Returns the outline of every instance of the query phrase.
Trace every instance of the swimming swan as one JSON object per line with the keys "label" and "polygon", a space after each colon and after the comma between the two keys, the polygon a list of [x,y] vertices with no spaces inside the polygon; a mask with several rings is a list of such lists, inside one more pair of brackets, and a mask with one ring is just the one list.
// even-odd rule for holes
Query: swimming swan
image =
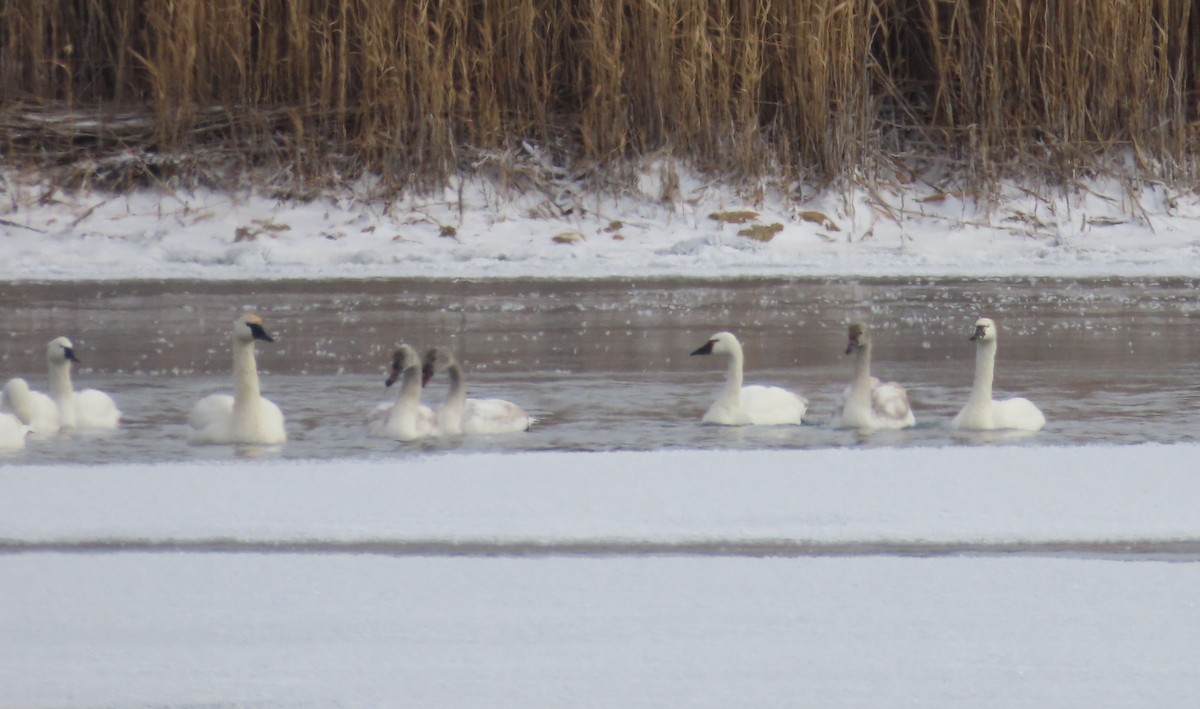
{"label": "swimming swan", "polygon": [[404,441],[411,441],[438,435],[436,416],[431,408],[420,403],[422,384],[421,360],[415,349],[407,344],[400,344],[393,354],[391,373],[384,384],[390,388],[397,380],[402,380],[395,402],[382,404],[369,414],[367,422],[369,436]]}
{"label": "swimming swan", "polygon": [[882,383],[870,374],[872,339],[867,327],[859,322],[849,325],[846,355],[855,354],[854,378],[844,392],[842,410],[835,423],[840,426],[862,430],[897,429],[915,425],[915,418],[910,406],[905,388],[894,382]]}
{"label": "swimming swan", "polygon": [[21,378],[13,378],[4,387],[0,409],[12,413],[35,434],[45,436],[55,435],[60,430],[60,420],[58,407],[50,397],[43,393],[31,390],[27,382]]}
{"label": "swimming swan", "polygon": [[121,413],[109,394],[93,389],[86,389],[76,392],[73,387],[71,377],[71,363],[79,363],[72,343],[67,337],[57,337],[47,345],[47,359],[51,395],[58,409],[60,428],[65,429],[116,429],[119,425]]}
{"label": "swimming swan", "polygon": [[18,450],[25,447],[25,439],[30,427],[23,423],[17,416],[7,413],[0,413],[0,450]]}
{"label": "swimming swan", "polygon": [[253,341],[275,342],[273,338],[264,330],[261,317],[246,313],[233,324],[232,337],[234,395],[212,394],[196,403],[190,414],[188,440],[192,444],[252,444],[275,445],[286,443],[287,438],[283,415],[275,404],[261,396]]}
{"label": "swimming swan", "polygon": [[446,399],[437,412],[438,428],[443,435],[516,433],[528,430],[535,421],[525,410],[516,404],[502,399],[468,399],[462,367],[450,349],[445,347],[436,347],[428,350],[423,360],[422,373],[423,385],[439,372],[446,371],[450,380],[450,389]]}
{"label": "swimming swan", "polygon": [[997,329],[993,320],[982,318],[976,322],[974,334],[969,339],[976,342],[976,361],[973,387],[965,407],[956,416],[951,423],[952,428],[978,430],[1011,429],[1029,431],[1041,430],[1046,421],[1044,415],[1033,403],[1024,398],[1012,398],[999,401],[992,399],[992,389],[995,357],[997,346]]}
{"label": "swimming swan", "polygon": [[702,422],[726,425],[755,425],[800,424],[808,404],[806,399],[783,388],[753,385],[743,387],[743,350],[735,336],[727,331],[714,334],[703,346],[690,353],[694,355],[724,354],[730,357],[724,387],[716,400],[702,418]]}

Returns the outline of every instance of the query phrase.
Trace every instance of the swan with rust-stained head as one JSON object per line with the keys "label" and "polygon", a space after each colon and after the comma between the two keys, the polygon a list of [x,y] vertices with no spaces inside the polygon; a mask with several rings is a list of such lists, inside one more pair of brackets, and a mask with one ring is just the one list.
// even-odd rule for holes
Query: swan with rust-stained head
{"label": "swan with rust-stained head", "polygon": [[201,399],[194,407],[190,415],[188,441],[193,444],[246,444],[277,445],[285,443],[287,438],[283,414],[274,403],[261,396],[255,354],[255,341],[274,342],[273,338],[265,331],[262,319],[256,315],[247,313],[233,323],[232,338],[234,394],[214,394]]}
{"label": "swan with rust-stained head", "polygon": [[718,332],[690,355],[723,355],[728,358],[728,362],[724,386],[716,400],[702,417],[704,423],[727,425],[759,425],[800,424],[807,408],[807,400],[796,394],[779,387],[755,385],[743,386],[743,374],[744,354],[740,343],[731,332]]}
{"label": "swan with rust-stained head", "polygon": [[1040,430],[1046,423],[1045,415],[1028,399],[1018,397],[995,401],[992,397],[993,378],[998,335],[995,323],[989,318],[980,318],[975,324],[974,334],[969,339],[977,344],[974,382],[966,405],[950,423],[954,429],[981,430],[991,430],[1004,429],[1030,431]]}
{"label": "swan with rust-stained head", "polygon": [[422,367],[423,383],[427,383],[432,377],[441,372],[446,372],[450,381],[450,388],[445,401],[437,412],[437,425],[443,435],[476,435],[516,433],[528,430],[535,421],[523,408],[512,402],[500,399],[467,399],[465,379],[461,365],[450,349],[445,347],[433,347],[425,354]]}
{"label": "swan with rust-stained head", "polygon": [[422,362],[416,350],[407,344],[400,344],[393,354],[390,374],[384,384],[389,387],[401,380],[395,401],[380,405],[367,416],[368,436],[404,441],[411,441],[439,435],[436,417],[432,409],[420,402],[422,387]]}
{"label": "swan with rust-stained head", "polygon": [[863,323],[854,323],[848,327],[848,344],[844,354],[855,356],[854,377],[844,393],[840,415],[835,420],[835,425],[862,430],[893,429],[905,428],[915,425],[915,418],[909,403],[906,390],[900,385],[894,382],[883,383],[870,372],[871,355],[873,344],[871,334]]}

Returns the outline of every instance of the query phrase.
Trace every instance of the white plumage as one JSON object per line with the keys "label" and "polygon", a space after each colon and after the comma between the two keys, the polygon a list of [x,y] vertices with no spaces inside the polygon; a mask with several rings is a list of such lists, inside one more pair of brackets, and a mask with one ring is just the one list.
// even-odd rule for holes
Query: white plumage
{"label": "white plumage", "polygon": [[215,394],[205,397],[195,404],[189,417],[188,442],[194,444],[249,444],[276,445],[286,443],[287,437],[283,414],[274,403],[261,396],[254,349],[254,340],[275,341],[263,328],[262,319],[255,315],[245,314],[234,323],[232,338],[234,394]]}
{"label": "white plumage", "polygon": [[951,422],[951,426],[956,429],[985,430],[1008,429],[1028,431],[1039,431],[1046,423],[1045,415],[1028,399],[1018,397],[997,401],[992,398],[994,364],[997,347],[997,329],[993,320],[982,318],[976,322],[974,334],[970,338],[977,345],[974,383],[966,405]]}
{"label": "white plumage", "polygon": [[724,386],[718,397],[701,419],[705,423],[728,425],[759,425],[800,424],[807,408],[807,400],[794,393],[779,387],[755,385],[743,386],[743,350],[737,338],[730,332],[717,332],[703,345],[690,354],[695,355],[722,354],[729,358]]}
{"label": "white plumage", "polygon": [[0,413],[0,450],[18,450],[25,447],[25,439],[31,428],[23,423],[17,416],[7,413]]}
{"label": "white plumage", "polygon": [[393,354],[391,372],[385,383],[389,387],[400,379],[401,383],[394,402],[378,405],[367,417],[368,436],[404,441],[411,441],[439,435],[436,417],[432,409],[420,403],[422,384],[421,361],[415,349],[406,344],[400,344]]}
{"label": "white plumage", "polygon": [[422,372],[423,383],[427,383],[435,374],[446,371],[450,380],[450,389],[444,402],[437,412],[438,428],[442,435],[478,435],[516,433],[528,430],[536,422],[523,408],[512,402],[501,399],[467,399],[465,379],[462,368],[452,351],[444,347],[436,347],[427,351],[423,361]]}
{"label": "white plumage", "polygon": [[892,382],[883,383],[870,373],[872,338],[866,326],[856,322],[849,327],[849,339],[845,354],[855,354],[854,377],[844,392],[840,414],[835,421],[836,425],[862,430],[897,429],[915,425],[915,418],[909,403],[906,390],[898,383]]}

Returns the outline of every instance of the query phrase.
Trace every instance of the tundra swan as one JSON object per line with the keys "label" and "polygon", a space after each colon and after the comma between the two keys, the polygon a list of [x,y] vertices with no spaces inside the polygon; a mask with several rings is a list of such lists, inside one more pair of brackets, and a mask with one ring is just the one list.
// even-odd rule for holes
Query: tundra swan
{"label": "tundra swan", "polygon": [[837,425],[863,430],[896,429],[914,426],[915,420],[905,389],[895,382],[882,383],[870,374],[872,338],[866,326],[860,322],[849,325],[846,355],[855,354],[854,377],[843,395],[843,405]]}
{"label": "tundra swan", "polygon": [[379,405],[367,418],[368,436],[405,441],[411,441],[438,435],[436,416],[431,408],[420,403],[422,384],[421,361],[416,349],[406,344],[400,344],[393,354],[391,372],[384,385],[390,387],[400,379],[401,385],[394,402]]}
{"label": "tundra swan", "polygon": [[443,371],[447,372],[450,382],[450,389],[445,401],[437,412],[437,426],[443,435],[516,433],[528,430],[535,421],[525,410],[516,404],[502,399],[468,399],[462,367],[450,349],[445,347],[435,347],[428,350],[423,360],[422,381],[425,385],[436,374]]}
{"label": "tundra swan", "polygon": [[47,345],[47,359],[51,395],[58,409],[60,426],[64,429],[113,429],[118,427],[122,415],[112,398],[106,393],[93,389],[86,389],[76,392],[73,387],[71,377],[71,363],[79,363],[72,343],[67,337],[57,337]]}
{"label": "tundra swan", "polygon": [[702,422],[727,425],[754,425],[799,424],[805,414],[808,402],[803,397],[779,387],[752,385],[743,387],[743,350],[736,337],[730,332],[718,332],[690,355],[724,354],[729,358],[724,386],[716,400],[702,418]]}
{"label": "tundra swan", "polygon": [[998,401],[992,398],[994,364],[997,346],[997,329],[992,319],[982,318],[975,323],[975,332],[969,339],[976,342],[976,360],[973,386],[966,405],[951,422],[952,428],[978,430],[1011,429],[1029,431],[1041,430],[1046,421],[1044,415],[1033,403],[1024,398],[1012,398]]}
{"label": "tundra swan", "polygon": [[1,409],[12,413],[35,434],[49,436],[56,434],[60,428],[59,410],[53,399],[43,393],[31,390],[27,382],[21,378],[15,378],[7,382],[3,390]]}
{"label": "tundra swan", "polygon": [[196,403],[190,414],[188,441],[193,444],[253,444],[276,445],[285,443],[287,439],[283,415],[275,404],[261,396],[253,341],[275,342],[265,330],[260,316],[247,313],[234,322],[232,333],[234,395],[212,394]]}
{"label": "tundra swan", "polygon": [[25,447],[25,439],[30,427],[21,421],[17,416],[7,413],[0,413],[0,450],[18,450]]}

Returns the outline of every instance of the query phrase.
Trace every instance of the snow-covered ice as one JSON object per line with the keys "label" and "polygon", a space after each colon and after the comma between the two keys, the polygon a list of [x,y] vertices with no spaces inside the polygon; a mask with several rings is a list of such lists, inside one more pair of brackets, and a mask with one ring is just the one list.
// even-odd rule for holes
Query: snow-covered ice
{"label": "snow-covered ice", "polygon": [[[6,591],[0,610],[0,706],[779,706],[1184,706],[1195,697],[1200,630],[1194,590],[1199,581],[1196,445],[1113,447],[969,447],[909,450],[709,451],[439,455],[384,461],[285,462],[193,465],[13,466],[0,470],[0,584]],[[77,544],[91,541],[127,546],[125,551],[82,551]],[[1159,554],[1123,553],[1141,547],[1162,548]]]}

